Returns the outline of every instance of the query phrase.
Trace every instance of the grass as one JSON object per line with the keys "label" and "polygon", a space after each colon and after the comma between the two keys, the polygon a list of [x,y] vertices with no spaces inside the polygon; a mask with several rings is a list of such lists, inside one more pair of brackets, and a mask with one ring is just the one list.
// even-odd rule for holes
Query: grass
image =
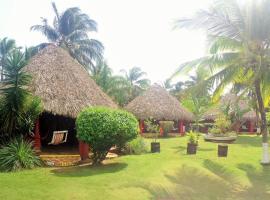
{"label": "grass", "polygon": [[[259,162],[261,155],[261,138],[258,136],[249,136],[243,135],[238,138],[236,143],[229,146],[228,158],[217,158],[217,144],[209,143],[200,140],[199,149],[196,155],[186,155],[186,138],[181,138],[159,139],[161,143],[161,154],[149,154],[129,156],[125,156],[107,161],[105,165],[100,167],[92,167],[88,166],[80,167],[58,168],[41,168],[15,173],[0,173],[0,200],[25,199],[44,199],[48,200],[73,199],[109,200],[114,199],[122,200],[165,199],[197,200],[226,199],[261,200],[270,199],[270,166],[261,166]],[[151,139],[146,140],[151,142]]]}

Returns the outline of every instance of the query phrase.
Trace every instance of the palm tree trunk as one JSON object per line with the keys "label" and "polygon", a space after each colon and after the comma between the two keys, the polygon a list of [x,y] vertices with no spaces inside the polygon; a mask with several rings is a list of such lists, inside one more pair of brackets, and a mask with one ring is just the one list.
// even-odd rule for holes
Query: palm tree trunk
{"label": "palm tree trunk", "polygon": [[260,81],[258,80],[256,80],[255,83],[255,90],[257,98],[258,106],[259,106],[259,110],[261,117],[261,127],[262,139],[263,153],[261,163],[264,164],[269,164],[270,162],[269,158],[268,145],[268,133],[267,126],[266,115],[263,101],[261,91]]}
{"label": "palm tree trunk", "polygon": [[1,72],[0,78],[0,82],[4,81],[3,80],[3,66],[1,66],[1,70],[0,74]]}

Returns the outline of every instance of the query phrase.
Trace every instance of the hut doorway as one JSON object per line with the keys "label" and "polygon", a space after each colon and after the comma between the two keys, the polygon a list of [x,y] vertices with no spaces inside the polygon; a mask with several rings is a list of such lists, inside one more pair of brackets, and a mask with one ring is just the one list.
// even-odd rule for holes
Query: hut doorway
{"label": "hut doorway", "polygon": [[[75,119],[68,117],[59,115],[55,115],[51,113],[44,112],[40,117],[39,120],[39,127],[40,133],[41,149],[42,149],[41,153],[44,154],[79,154],[78,145],[78,141],[76,137],[75,123]],[[64,130],[68,131],[67,139],[66,142],[62,143],[63,144],[53,145],[49,144],[52,140],[54,131],[62,131]]]}

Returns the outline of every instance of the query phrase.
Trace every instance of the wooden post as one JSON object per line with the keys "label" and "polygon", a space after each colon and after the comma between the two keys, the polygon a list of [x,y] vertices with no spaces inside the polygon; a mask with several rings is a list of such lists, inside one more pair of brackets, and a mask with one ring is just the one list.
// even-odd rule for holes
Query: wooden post
{"label": "wooden post", "polygon": [[39,117],[36,121],[34,131],[34,148],[36,152],[40,152],[41,150],[41,143],[40,128],[40,122]]}
{"label": "wooden post", "polygon": [[79,152],[81,159],[81,160],[85,160],[89,158],[89,145],[86,143],[82,141],[79,141]]}
{"label": "wooden post", "polygon": [[251,121],[248,121],[248,130],[250,134],[253,134],[254,132],[255,123]]}
{"label": "wooden post", "polygon": [[139,122],[140,134],[143,135],[144,131],[144,120],[139,120]]}
{"label": "wooden post", "polygon": [[184,134],[184,126],[183,128],[184,122],[181,120],[179,120],[178,125],[178,129],[181,136],[185,135]]}

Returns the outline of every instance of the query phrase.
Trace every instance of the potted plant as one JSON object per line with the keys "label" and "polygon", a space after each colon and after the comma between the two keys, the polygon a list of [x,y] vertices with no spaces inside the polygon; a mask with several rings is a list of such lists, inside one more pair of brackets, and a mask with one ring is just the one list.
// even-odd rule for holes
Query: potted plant
{"label": "potted plant", "polygon": [[219,143],[218,146],[218,156],[221,157],[227,157],[228,151],[228,143],[231,143],[235,141],[237,137],[236,134],[236,132],[232,131],[232,124],[230,120],[225,116],[219,116],[221,117],[217,118],[215,122],[213,127],[210,129],[210,133],[204,137],[206,141],[215,142]]}
{"label": "potted plant", "polygon": [[187,154],[196,154],[198,143],[199,137],[199,133],[198,133],[191,131],[187,134],[188,138],[187,149]]}
{"label": "potted plant", "polygon": [[151,142],[151,153],[161,152],[160,151],[160,144],[161,143],[157,142],[158,135],[160,130],[159,124],[156,121],[151,118],[147,120],[146,119],[145,124],[148,132],[155,134],[154,135],[154,140],[155,141]]}
{"label": "potted plant", "polygon": [[161,129],[162,127],[163,132],[163,136],[166,137],[167,137],[169,132],[173,129],[174,123],[173,121],[161,121],[159,122]]}
{"label": "potted plant", "polygon": [[205,141],[215,142],[222,143],[231,143],[235,141],[237,137],[237,136],[236,132],[231,130],[232,125],[230,120],[226,118],[227,117],[222,115],[216,119],[214,124],[212,128],[208,130],[210,131],[209,132],[206,136],[205,134]]}

